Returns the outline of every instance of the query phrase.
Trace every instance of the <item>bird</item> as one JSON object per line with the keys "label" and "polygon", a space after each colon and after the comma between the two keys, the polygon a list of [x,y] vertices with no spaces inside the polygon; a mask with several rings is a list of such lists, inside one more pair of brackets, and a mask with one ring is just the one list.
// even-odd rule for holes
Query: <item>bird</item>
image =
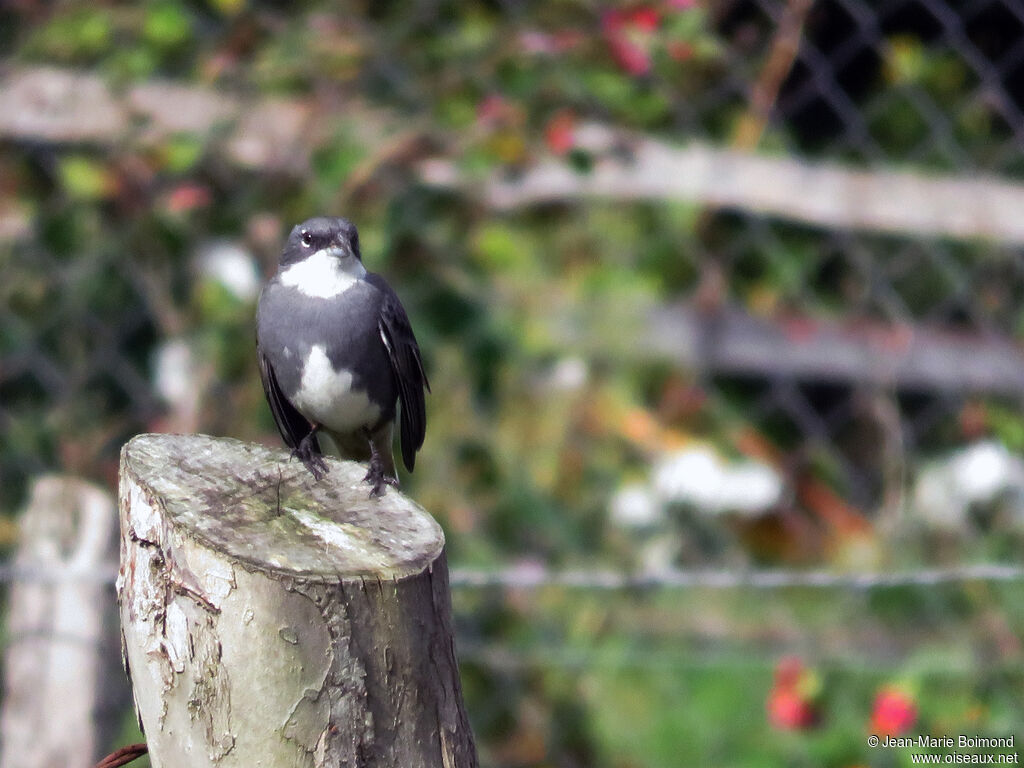
{"label": "bird", "polygon": [[363,266],[357,227],[346,218],[315,217],[292,228],[280,257],[277,273],[263,286],[256,309],[256,337],[259,371],[266,398],[282,439],[318,482],[329,471],[317,435],[322,432],[330,436],[344,458],[370,463],[364,481],[371,485],[370,497],[382,496],[387,486],[399,487],[392,446],[396,415],[400,414],[401,455],[405,467],[412,473],[417,451],[423,446],[426,425],[425,392],[430,392],[420,350],[406,312],[393,288],[379,275],[369,271]]}

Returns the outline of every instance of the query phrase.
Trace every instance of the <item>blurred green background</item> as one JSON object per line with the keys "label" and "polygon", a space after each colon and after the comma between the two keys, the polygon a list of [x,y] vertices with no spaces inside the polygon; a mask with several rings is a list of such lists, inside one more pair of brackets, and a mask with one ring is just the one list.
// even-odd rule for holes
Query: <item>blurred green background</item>
{"label": "blurred green background", "polygon": [[[430,376],[427,443],[402,488],[440,519],[448,538],[464,685],[483,764],[492,767],[909,766],[910,751],[868,748],[869,732],[1002,735],[1024,732],[1024,599],[1018,567],[1024,532],[1024,302],[1021,239],[975,221],[966,234],[858,224],[856,199],[830,223],[702,194],[753,157],[802,161],[813,176],[832,167],[1017,185],[1024,171],[1024,13],[1016,2],[786,1],[281,3],[258,0],[165,0],[139,3],[9,0],[0,7],[0,536],[6,552],[16,544],[14,519],[34,475],[56,469],[114,486],[119,446],[138,431],[198,431],[279,445],[254,364],[253,314],[259,282],[272,271],[287,229],[311,215],[344,215],[358,224],[366,265],[393,283],[413,321]],[[632,196],[622,188],[501,205],[489,191],[497,182],[515,189],[546,168],[583,183],[605,165],[664,175],[650,148],[716,147],[737,162],[726,171],[711,165],[697,192]],[[914,353],[932,367],[874,376],[871,360]],[[932,204],[893,187],[893,221]],[[727,584],[680,585],[679,573],[740,574]],[[977,565],[1007,565],[1000,578],[975,578]],[[805,576],[825,572],[836,578],[817,587]],[[792,362],[818,338],[811,361]],[[863,365],[838,359],[852,348]]]}

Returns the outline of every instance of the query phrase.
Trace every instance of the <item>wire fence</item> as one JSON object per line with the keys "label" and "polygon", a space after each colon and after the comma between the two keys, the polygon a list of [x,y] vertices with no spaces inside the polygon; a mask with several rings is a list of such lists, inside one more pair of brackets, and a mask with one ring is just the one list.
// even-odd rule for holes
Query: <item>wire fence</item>
{"label": "wire fence", "polygon": [[[696,189],[690,198],[704,203],[704,216],[682,259],[688,262],[681,288],[705,309],[694,321],[704,340],[683,363],[704,375],[703,387],[772,437],[788,457],[829,473],[832,486],[857,508],[875,511],[892,491],[887,464],[911,464],[993,429],[1013,434],[1017,423],[999,404],[1020,405],[1024,366],[1017,349],[1024,302],[1024,268],[1015,242],[985,235],[985,192],[969,237],[891,234],[881,225],[838,221],[831,228],[804,222],[790,201],[765,216],[752,199],[717,206],[709,189]],[[653,68],[649,75],[654,93],[671,95],[675,135],[746,151],[757,145],[801,161],[806,182],[823,161],[844,163],[871,176],[896,166],[970,181],[982,174],[1012,185],[1022,172],[1021,13],[1014,3],[887,2],[739,2],[710,11],[710,35],[721,50],[689,81],[677,83]],[[50,200],[35,210],[36,233],[4,245],[9,274],[0,301],[3,336],[0,370],[0,427],[8,437],[0,458],[0,481],[8,508],[16,503],[27,475],[61,466],[97,477],[124,436],[158,422],[167,409],[152,367],[161,342],[184,322],[175,305],[188,274],[160,264],[158,254],[126,259],[139,247],[127,234],[110,241],[62,242],[38,234],[68,211],[67,203]],[[26,119],[3,127],[15,149],[43,172],[61,173],[66,143],[87,127],[76,105],[65,117],[70,133],[52,133],[53,105],[49,105],[51,134]],[[855,370],[886,354],[905,358],[913,352],[913,372],[935,361],[942,374],[864,380]],[[908,198],[898,180],[889,182],[895,224],[935,196],[927,188]],[[824,186],[848,195],[851,212],[878,199],[875,187],[863,199],[832,178]],[[760,325],[723,322],[715,307],[734,307]],[[999,382],[975,378],[1000,359],[1007,372]],[[803,346],[813,351],[815,366],[802,367],[793,360]],[[203,427],[230,426],[245,414],[239,411]],[[742,128],[727,136],[720,126],[729,115]],[[771,171],[759,186],[779,184],[783,174]],[[104,142],[101,120],[90,138]],[[997,195],[990,207],[993,218],[1001,212]],[[102,98],[84,114],[102,113]],[[743,355],[752,345],[761,345],[760,355]],[[954,351],[947,342],[951,335],[963,343]],[[727,175],[751,173],[738,164]]]}
{"label": "wire fence", "polygon": [[[1024,360],[1019,341],[1024,322],[1024,262],[1014,227],[1024,156],[1021,127],[1024,20],[1014,2],[759,2],[727,3],[708,11],[705,32],[714,55],[675,50],[695,67],[684,76],[656,67],[654,42],[641,87],[671,103],[669,131],[616,128],[613,113],[576,128],[577,149],[591,155],[592,175],[568,173],[559,157],[495,176],[477,203],[514,214],[551,200],[682,201],[697,208],[696,224],[670,264],[678,302],[659,308],[637,348],[695,378],[695,391],[668,391],[652,409],[669,423],[686,420],[690,399],[706,403],[718,430],[739,423],[754,437],[754,455],[769,462],[791,490],[792,505],[831,526],[839,507],[877,522],[919,502],[917,487],[931,460],[987,438],[1014,452],[1024,448]],[[140,429],[193,428],[254,436],[267,424],[248,359],[249,306],[225,318],[203,316],[202,242],[174,251],[129,229],[97,234],[113,220],[76,204],[72,188],[4,209],[4,279],[0,291],[0,500],[6,510],[17,508],[29,477],[51,469],[109,479],[122,441]],[[206,86],[142,83],[117,91],[91,73],[14,68],[0,83],[4,162],[28,169],[27,177],[82,185],[114,183],[79,167],[78,141],[88,141],[113,165],[133,162],[119,140],[128,105],[157,134],[213,130],[217,121],[252,112],[271,133],[300,142],[295,101],[271,109],[230,96],[215,110],[218,94]],[[974,565],[896,574],[744,571],[736,575],[663,567],[657,576],[610,572],[457,572],[453,583],[581,586],[863,584],[978,577]],[[259,173],[286,169],[249,122],[230,137],[233,161]],[[421,182],[466,194],[480,192],[444,156],[406,163]],[[1014,469],[984,502],[1009,502],[1012,536],[1023,486]],[[628,13],[604,24],[608,44],[637,45]],[[272,262],[276,234],[263,254],[257,217],[236,245]],[[184,128],[173,121],[177,109],[196,103],[212,107]],[[401,78],[400,63],[381,53],[366,64]],[[993,565],[984,578],[1016,578],[1014,566]],[[517,35],[541,45],[530,21],[518,19]],[[751,442],[729,439],[720,450],[751,454]],[[957,513],[962,531],[972,525],[971,496]],[[139,196],[155,205],[161,189],[144,187]],[[181,359],[173,356],[183,338],[192,345]],[[129,171],[117,184],[143,183]],[[1006,520],[985,510],[985,525]],[[412,31],[395,28],[391,42]]]}
{"label": "wire fence", "polygon": [[[729,2],[527,3],[450,4],[395,4],[345,12],[307,2],[293,19],[276,4],[250,0],[235,22],[190,2],[195,41],[153,53],[131,31],[146,11],[105,4],[118,51],[68,47],[58,36],[93,24],[40,25],[72,8],[0,10],[0,37],[11,46],[0,73],[0,545],[10,551],[19,537],[12,520],[39,474],[80,475],[113,489],[121,445],[139,431],[198,431],[276,441],[253,363],[252,312],[260,275],[273,269],[283,230],[315,211],[355,213],[368,257],[395,283],[414,320],[434,386],[427,443],[411,483],[416,498],[442,519],[453,555],[450,575],[463,679],[479,740],[492,765],[648,765],[646,750],[706,764],[869,764],[879,756],[858,752],[877,685],[906,679],[917,696],[923,731],[1019,731],[1024,509],[1024,6],[1014,0],[733,0]],[[775,744],[765,715],[779,658],[793,653],[816,670],[820,733],[845,747],[840,755]],[[29,566],[0,562],[3,587],[97,585],[113,604],[117,568]],[[45,623],[3,633],[3,650],[98,642]],[[767,475],[777,486],[757,507],[735,489]],[[158,3],[165,22],[178,3]]]}
{"label": "wire fence", "polygon": [[[722,590],[737,589],[776,590],[814,588],[847,590],[851,591],[980,582],[1015,582],[1024,580],[1024,567],[993,563],[909,570],[905,572],[841,572],[818,569],[767,569],[755,570],[673,569],[660,572],[631,574],[611,569],[583,569],[557,570],[535,565],[514,566],[498,569],[451,568],[449,579],[451,587],[458,590],[491,589],[535,590],[549,587],[595,591],[644,591],[666,589],[703,589]],[[114,585],[117,578],[117,568],[83,570],[75,567],[42,569],[7,565],[0,567],[0,584],[52,584],[73,583]]]}

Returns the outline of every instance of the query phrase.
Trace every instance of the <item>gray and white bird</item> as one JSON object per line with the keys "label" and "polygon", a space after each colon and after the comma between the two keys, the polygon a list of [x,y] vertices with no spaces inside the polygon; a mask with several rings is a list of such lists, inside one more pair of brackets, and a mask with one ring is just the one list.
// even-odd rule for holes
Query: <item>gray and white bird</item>
{"label": "gray and white bird", "polygon": [[317,436],[321,430],[330,436],[344,458],[370,462],[365,479],[372,485],[371,495],[382,495],[385,485],[398,485],[392,449],[393,426],[400,401],[402,459],[410,472],[425,435],[425,390],[430,391],[417,343],[405,311],[393,289],[379,275],[367,271],[362,262],[356,226],[344,218],[313,218],[293,228],[280,258],[278,272],[263,288],[257,308],[257,348],[262,384],[275,421],[284,441],[318,480],[328,471]]}

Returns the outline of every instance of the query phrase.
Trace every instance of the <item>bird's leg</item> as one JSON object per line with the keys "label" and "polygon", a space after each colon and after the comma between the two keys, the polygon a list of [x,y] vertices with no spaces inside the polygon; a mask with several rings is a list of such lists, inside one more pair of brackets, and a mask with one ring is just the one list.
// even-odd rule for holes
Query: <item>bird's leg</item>
{"label": "bird's leg", "polygon": [[398,488],[399,483],[397,478],[386,470],[381,454],[373,435],[368,428],[364,428],[363,432],[370,446],[371,454],[369,469],[363,480],[371,484],[370,498],[383,496],[387,484]]}
{"label": "bird's leg", "polygon": [[321,454],[316,439],[316,434],[320,429],[322,425],[318,424],[311,424],[311,430],[299,443],[292,452],[292,457],[298,457],[304,465],[313,475],[317,482],[328,473],[328,467]]}

